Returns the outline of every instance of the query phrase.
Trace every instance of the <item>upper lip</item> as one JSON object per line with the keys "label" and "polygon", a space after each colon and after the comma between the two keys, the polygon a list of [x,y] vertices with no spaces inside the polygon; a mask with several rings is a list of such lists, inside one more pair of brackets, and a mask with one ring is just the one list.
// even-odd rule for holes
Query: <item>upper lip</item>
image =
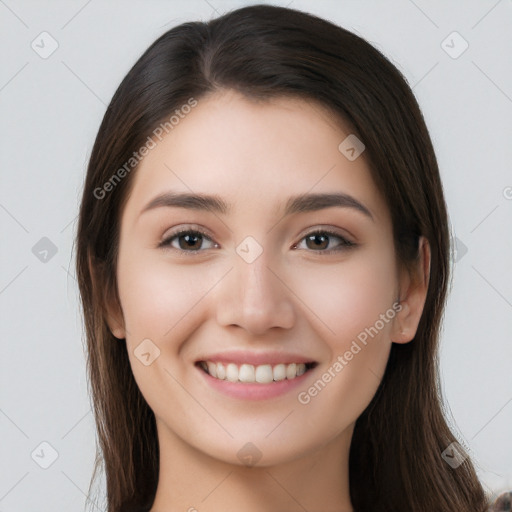
{"label": "upper lip", "polygon": [[227,351],[221,353],[206,355],[198,358],[196,362],[207,361],[225,363],[233,363],[238,365],[243,364],[250,364],[256,366],[266,364],[275,365],[280,364],[303,363],[314,363],[315,360],[298,354],[277,352],[258,352],[236,351]]}

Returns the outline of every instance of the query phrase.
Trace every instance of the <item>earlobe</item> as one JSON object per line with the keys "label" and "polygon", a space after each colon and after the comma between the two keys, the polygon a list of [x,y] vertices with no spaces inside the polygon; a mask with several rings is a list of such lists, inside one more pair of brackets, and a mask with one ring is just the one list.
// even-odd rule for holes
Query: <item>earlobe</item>
{"label": "earlobe", "polygon": [[396,320],[396,326],[393,333],[391,341],[395,343],[406,343],[412,340],[407,326],[410,321],[410,308],[407,300],[403,300],[399,303],[400,305],[400,309],[397,315]]}
{"label": "earlobe", "polygon": [[416,334],[423,310],[427,294],[430,277],[430,246],[426,237],[421,237],[419,241],[418,260],[414,277],[406,276],[405,283],[406,291],[401,293],[406,297],[400,301],[401,308],[396,317],[396,322],[391,341],[400,344],[407,343],[413,340]]}
{"label": "earlobe", "polygon": [[104,307],[106,312],[106,321],[113,336],[121,340],[125,338],[126,334],[124,325],[124,321],[121,309],[115,297],[112,297],[113,294],[107,292],[106,294]]}
{"label": "earlobe", "polygon": [[124,329],[120,328],[116,328],[112,329],[111,327],[111,331],[113,335],[113,336],[121,340],[125,338],[125,334]]}

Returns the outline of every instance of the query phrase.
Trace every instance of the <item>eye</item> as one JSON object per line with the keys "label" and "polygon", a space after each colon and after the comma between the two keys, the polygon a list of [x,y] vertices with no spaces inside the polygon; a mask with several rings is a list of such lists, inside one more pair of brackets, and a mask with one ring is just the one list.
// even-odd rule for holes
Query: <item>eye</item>
{"label": "eye", "polygon": [[[348,240],[341,235],[327,230],[318,229],[308,234],[300,241],[305,241],[306,247],[307,249],[311,249],[315,252],[320,252],[326,254],[337,252],[356,246],[356,244]],[[332,239],[338,239],[338,244],[333,247]],[[299,246],[300,242],[292,248],[303,248]]]}
{"label": "eye", "polygon": [[[201,249],[209,249],[219,247],[207,234],[200,230],[196,229],[181,229],[172,233],[159,243],[158,248],[170,248],[185,252],[201,252]],[[356,246],[356,244],[348,240],[341,235],[325,229],[319,229],[307,234],[300,242],[304,241],[307,249],[326,254],[337,252]],[[298,248],[303,249],[299,243],[293,246],[294,249]],[[204,247],[205,240],[209,242],[209,247]],[[333,239],[337,239],[338,243],[333,246]]]}
{"label": "eye", "polygon": [[189,252],[199,252],[203,247],[202,246],[205,240],[210,242],[211,246],[206,248],[211,248],[218,247],[218,244],[214,243],[204,232],[196,229],[182,229],[173,233],[172,233],[157,246],[163,248],[168,247],[179,250]]}

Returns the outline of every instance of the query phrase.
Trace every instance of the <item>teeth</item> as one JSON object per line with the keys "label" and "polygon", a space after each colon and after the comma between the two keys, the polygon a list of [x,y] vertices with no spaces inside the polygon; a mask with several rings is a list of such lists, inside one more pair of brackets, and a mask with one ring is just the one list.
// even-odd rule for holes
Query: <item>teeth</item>
{"label": "teeth", "polygon": [[288,379],[293,378],[297,375],[297,371],[296,364],[294,363],[290,364],[286,367],[286,376]]}
{"label": "teeth", "polygon": [[242,364],[240,367],[233,363],[225,365],[218,362],[204,361],[199,364],[211,376],[220,380],[227,380],[231,382],[260,383],[264,384],[287,379],[291,380],[305,373],[307,366],[303,363],[279,364],[274,366],[266,364],[256,366],[248,364]]}
{"label": "teeth", "polygon": [[277,364],[273,369],[273,380],[278,381],[286,379],[287,375],[287,369],[286,371],[287,366],[284,364]]}
{"label": "teeth", "polygon": [[[217,363],[216,368],[216,376],[218,379],[225,380],[226,376],[226,371],[225,367],[221,363]],[[210,374],[213,376],[215,375]]]}
{"label": "teeth", "polygon": [[258,365],[255,370],[255,378],[256,382],[261,383],[271,383],[274,379],[273,371],[271,365]]}
{"label": "teeth", "polygon": [[207,368],[206,368],[209,374],[214,377],[217,377],[217,366],[216,364],[212,362],[208,362],[207,364]]}
{"label": "teeth", "polygon": [[242,382],[255,382],[255,367],[252,365],[246,364],[242,364],[238,371],[238,379]]}

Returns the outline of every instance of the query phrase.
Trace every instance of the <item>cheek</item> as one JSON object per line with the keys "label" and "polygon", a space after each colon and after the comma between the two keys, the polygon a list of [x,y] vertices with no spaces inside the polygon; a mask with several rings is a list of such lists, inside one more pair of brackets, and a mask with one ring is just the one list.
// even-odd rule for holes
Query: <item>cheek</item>
{"label": "cheek", "polygon": [[345,346],[378,322],[379,334],[386,335],[391,327],[390,319],[382,325],[381,316],[388,312],[388,318],[393,313],[392,306],[395,298],[393,294],[396,285],[392,259],[381,253],[377,259],[371,253],[361,254],[361,258],[356,253],[345,261],[332,265],[321,265],[307,272],[301,272],[294,288],[298,296],[307,306],[320,329],[330,341],[331,348],[338,353],[346,350]]}
{"label": "cheek", "polygon": [[193,265],[172,265],[163,258],[149,258],[137,255],[124,259],[120,258],[118,266],[118,273],[119,293],[128,334],[127,338],[138,339],[147,338],[154,339],[157,343],[166,341],[173,337],[172,331],[179,332],[199,308],[200,302],[206,295],[214,283],[207,272],[199,275]]}
{"label": "cheek", "polygon": [[[169,404],[169,396],[180,397],[186,404],[186,396],[182,396],[182,390],[170,374],[181,382],[186,369],[181,363],[180,353],[183,341],[187,339],[201,320],[198,315],[203,315],[201,308],[203,299],[213,285],[213,277],[209,278],[207,273],[198,274],[193,265],[172,265],[163,258],[152,258],[142,252],[133,251],[127,256],[128,250],[118,258],[118,286],[126,329],[126,340],[128,353],[133,374],[139,388],[151,408],[155,411],[165,411]],[[149,352],[151,361],[145,366],[143,354]],[[175,399],[173,403],[177,408],[181,400]]]}
{"label": "cheek", "polygon": [[318,268],[302,282],[301,288],[304,300],[322,322],[315,321],[325,335],[324,339],[330,349],[330,361],[323,364],[317,380],[310,388],[303,389],[298,401],[307,407],[311,418],[323,418],[327,409],[333,425],[338,425],[350,418],[356,419],[370,402],[378,387],[385,370],[391,347],[390,332],[395,311],[392,307],[394,301],[395,277],[392,256],[381,253],[377,259],[371,254],[365,254],[343,262],[336,271],[333,267]]}
{"label": "cheek", "polygon": [[328,403],[335,404],[344,403],[348,408],[343,411],[352,410],[355,416],[363,410],[372,398],[384,373],[391,346],[390,332],[396,312],[392,307],[394,301],[395,279],[393,253],[384,251],[374,253],[361,251],[337,265],[320,267],[309,273],[301,280],[300,293],[307,305],[321,321],[315,320],[330,353],[330,361],[323,365],[322,371],[327,373],[325,391],[320,382],[317,388],[322,390],[322,398],[315,402],[315,407]]}

